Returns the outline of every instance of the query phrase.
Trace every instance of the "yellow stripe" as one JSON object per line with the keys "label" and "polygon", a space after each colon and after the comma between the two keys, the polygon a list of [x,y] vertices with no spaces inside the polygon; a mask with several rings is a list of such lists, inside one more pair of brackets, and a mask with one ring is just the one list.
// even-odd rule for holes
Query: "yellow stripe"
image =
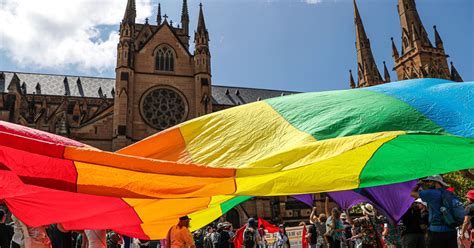
{"label": "yellow stripe", "polygon": [[[210,114],[181,125],[180,129],[186,143],[188,151],[192,158],[193,162],[212,167],[240,168],[248,166],[248,161],[252,161],[261,159],[267,156],[307,144],[316,141],[311,135],[297,129],[290,124],[280,115],[276,112],[266,102],[257,102],[250,104],[244,105],[238,108],[232,108],[225,111]],[[244,115],[241,113],[249,113]]]}
{"label": "yellow stripe", "polygon": [[[381,145],[403,133],[404,132],[388,132],[376,134],[352,136],[346,138],[358,139],[362,145],[342,153],[334,157],[323,160],[320,157],[333,147],[335,149],[341,149],[331,143],[317,142],[311,145],[287,153],[283,156],[278,156],[279,163],[284,166],[280,166],[279,171],[271,173],[251,176],[246,176],[238,171],[236,180],[237,188],[236,195],[257,195],[261,196],[276,195],[286,195],[325,192],[357,188],[359,184],[359,176],[366,163]],[[300,162],[293,162],[295,157],[301,158],[307,156]],[[341,140],[340,144],[346,141]],[[313,148],[315,152],[311,152]]]}

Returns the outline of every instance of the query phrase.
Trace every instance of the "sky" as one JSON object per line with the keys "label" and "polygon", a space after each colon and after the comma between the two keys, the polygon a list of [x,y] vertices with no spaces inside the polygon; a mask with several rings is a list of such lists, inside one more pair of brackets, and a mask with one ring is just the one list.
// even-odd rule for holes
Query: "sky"
{"label": "sky", "polygon": [[[299,91],[316,91],[345,89],[349,87],[349,69],[356,70],[355,30],[352,0],[202,0],[206,23],[210,36],[210,42],[213,84],[220,85]],[[0,71],[15,71],[103,77],[115,77],[116,48],[118,40],[118,30],[126,5],[126,0],[0,0]],[[424,25],[433,43],[434,37],[432,25],[436,25],[443,41],[446,52],[465,81],[474,81],[474,0],[417,0],[417,7]],[[391,69],[393,65],[390,37],[394,37],[398,48],[400,48],[400,26],[396,8],[397,0],[356,0],[379,70],[383,73],[383,60]],[[143,23],[147,16],[153,25],[156,21],[157,0],[137,0],[137,22]],[[182,0],[160,0],[163,13],[176,23],[180,21]],[[200,0],[188,0],[191,23],[190,30],[196,29]],[[395,71],[391,71],[391,79],[396,79]]]}

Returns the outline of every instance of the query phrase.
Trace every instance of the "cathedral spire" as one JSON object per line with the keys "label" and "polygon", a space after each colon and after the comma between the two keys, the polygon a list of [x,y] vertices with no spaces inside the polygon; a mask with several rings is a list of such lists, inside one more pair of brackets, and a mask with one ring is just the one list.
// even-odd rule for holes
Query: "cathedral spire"
{"label": "cathedral spire", "polygon": [[183,0],[182,10],[181,17],[182,28],[183,28],[185,34],[188,35],[189,35],[189,21],[190,23],[188,9],[187,0]]}
{"label": "cathedral spire", "polygon": [[454,66],[453,62],[450,62],[451,68],[451,80],[457,82],[463,82],[463,79],[462,78]]}
{"label": "cathedral spire", "polygon": [[415,0],[398,0],[398,10],[402,32],[402,49],[403,53],[409,50],[413,47],[414,43],[409,41],[419,40],[421,41],[421,45],[425,47],[430,47],[432,46],[425,29],[422,23],[417,10]]}
{"label": "cathedral spire", "polygon": [[383,81],[379,72],[372,53],[369,40],[366,34],[355,0],[353,0],[354,8],[354,18],[356,33],[356,48],[357,52],[358,72],[358,87],[365,87],[375,85],[381,83]]}
{"label": "cathedral spire", "polygon": [[201,2],[200,4],[200,8],[198,21],[197,32],[204,32],[206,33],[207,31],[205,23],[203,11],[202,6],[203,6]]}
{"label": "cathedral spire", "polygon": [[384,80],[385,82],[389,82],[391,81],[390,74],[386,66],[386,62],[384,61],[383,60],[384,70]]}
{"label": "cathedral spire", "polygon": [[392,56],[394,59],[398,59],[399,57],[398,49],[397,48],[394,42],[393,36],[392,38],[391,36],[392,50]]}
{"label": "cathedral spire", "polygon": [[122,23],[135,24],[136,12],[136,7],[135,0],[128,0],[127,5],[124,16],[122,22]]}
{"label": "cathedral spire", "polygon": [[437,28],[435,24],[433,27],[435,35],[435,45],[438,49],[439,48],[443,49],[443,42],[437,30]]}
{"label": "cathedral spire", "polygon": [[352,88],[356,88],[355,80],[354,79],[352,74],[352,70],[349,70],[350,78],[350,87]]}
{"label": "cathedral spire", "polygon": [[158,3],[157,17],[156,21],[157,19],[157,23],[158,27],[160,25],[162,20],[161,11],[161,3]]}

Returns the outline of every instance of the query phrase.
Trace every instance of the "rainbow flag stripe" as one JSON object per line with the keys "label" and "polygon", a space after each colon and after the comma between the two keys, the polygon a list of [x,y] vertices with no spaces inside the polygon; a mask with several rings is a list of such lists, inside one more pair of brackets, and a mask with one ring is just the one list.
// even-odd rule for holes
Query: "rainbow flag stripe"
{"label": "rainbow flag stripe", "polygon": [[457,83],[435,79],[421,79],[396,82],[363,89],[298,94],[265,100],[213,113],[178,125],[116,152],[107,152],[61,137],[0,121],[0,196],[16,216],[29,225],[36,226],[60,222],[67,229],[112,229],[128,235],[145,239],[162,239],[180,215],[190,215],[194,229],[203,226],[252,196],[291,195],[345,190],[403,182],[435,174],[474,168],[474,82]]}

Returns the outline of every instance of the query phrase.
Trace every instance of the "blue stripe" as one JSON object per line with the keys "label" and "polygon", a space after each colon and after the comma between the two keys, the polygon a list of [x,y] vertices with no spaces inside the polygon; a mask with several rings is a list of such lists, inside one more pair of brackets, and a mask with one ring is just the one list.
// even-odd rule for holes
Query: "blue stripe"
{"label": "blue stripe", "polygon": [[474,82],[468,82],[458,83],[446,80],[438,79],[416,79],[396,82],[394,82],[363,89],[391,96],[405,102],[414,108],[453,135],[474,138]]}

